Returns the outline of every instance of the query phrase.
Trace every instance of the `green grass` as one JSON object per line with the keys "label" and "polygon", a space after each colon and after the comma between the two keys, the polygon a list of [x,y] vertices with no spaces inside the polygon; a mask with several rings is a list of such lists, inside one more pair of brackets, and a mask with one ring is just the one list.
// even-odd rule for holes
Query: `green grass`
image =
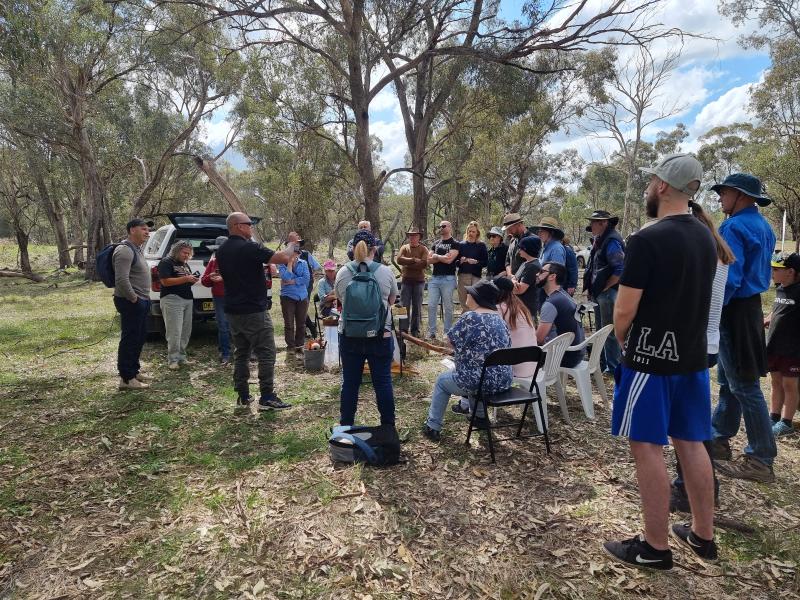
{"label": "green grass", "polygon": [[[532,598],[544,582],[551,586],[540,598],[752,597],[745,575],[765,586],[765,560],[800,563],[797,440],[779,441],[779,481],[769,487],[725,480],[724,510],[756,528],[753,537],[721,531],[719,541],[728,577],[714,578],[685,574],[677,583],[610,569],[599,551],[600,540],[640,528],[640,510],[628,447],[607,435],[608,407],[598,407],[598,421],[591,423],[571,412],[576,423],[565,428],[556,407],[551,408],[552,455],[546,456],[540,439],[499,444],[497,465],[490,465],[482,434],[467,448],[463,420],[448,413],[442,443],[435,446],[420,435],[432,384],[441,369],[438,356],[411,349],[412,362],[421,374],[394,380],[398,423],[408,462],[393,469],[333,468],[326,454],[327,428],[338,419],[339,376],[334,373],[310,374],[284,353],[279,303],[272,308],[277,344],[276,389],[294,408],[255,416],[235,412],[230,370],[217,365],[214,325],[196,327],[188,350],[198,364],[175,372],[166,369],[164,341],[150,339],[142,355],[155,379],[150,390],[132,393],[117,391],[115,363],[118,327],[108,288],[83,282],[77,274],[39,285],[22,280],[0,280],[0,572],[0,582],[11,571],[22,586],[10,592],[23,598],[51,579],[53,564],[61,569],[95,556],[93,563],[62,578],[64,589],[41,590],[43,595],[192,598],[246,596],[263,577],[268,593],[277,598],[371,597],[377,598],[436,597],[435,584],[458,597],[487,597],[481,586],[505,598]],[[378,422],[372,387],[365,383],[360,393],[359,422]],[[796,570],[763,589],[764,597],[796,591]],[[88,577],[104,584],[95,591],[80,582]],[[401,543],[413,558],[406,562],[397,554]],[[42,248],[42,273],[53,269]],[[606,565],[591,576],[589,563]],[[559,557],[551,552],[565,547],[570,555]],[[570,387],[569,405],[579,406]],[[0,243],[0,259],[9,254]]]}

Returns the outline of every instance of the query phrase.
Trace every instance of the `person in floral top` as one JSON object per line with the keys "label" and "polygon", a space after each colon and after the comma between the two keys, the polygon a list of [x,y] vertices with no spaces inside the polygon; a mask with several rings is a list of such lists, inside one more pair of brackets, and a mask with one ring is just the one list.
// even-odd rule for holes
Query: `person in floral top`
{"label": "person in floral top", "polygon": [[[474,285],[466,287],[467,293],[466,305],[468,310],[447,333],[454,354],[455,368],[440,375],[435,384],[427,421],[423,430],[424,435],[433,441],[439,442],[445,413],[451,395],[466,396],[477,391],[485,357],[495,350],[510,347],[511,341],[507,326],[498,313],[496,303],[501,292],[491,281],[481,280]],[[512,366],[503,365],[487,368],[482,391],[491,394],[506,390],[512,386]],[[480,406],[475,424],[480,428],[486,428],[487,422]]]}

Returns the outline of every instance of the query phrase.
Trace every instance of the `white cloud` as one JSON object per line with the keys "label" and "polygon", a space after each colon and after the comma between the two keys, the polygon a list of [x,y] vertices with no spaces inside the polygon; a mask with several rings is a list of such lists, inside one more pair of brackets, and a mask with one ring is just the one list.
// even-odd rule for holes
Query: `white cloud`
{"label": "white cloud", "polygon": [[376,121],[370,124],[370,133],[381,140],[383,147],[381,154],[382,160],[387,164],[389,168],[396,168],[404,166],[407,152],[407,146],[402,118],[391,121]]}
{"label": "white cloud", "polygon": [[750,93],[753,83],[748,83],[729,90],[717,99],[705,105],[698,113],[691,128],[691,132],[696,136],[700,136],[714,127],[723,126],[743,121],[747,122],[753,120],[753,115],[749,113],[747,105],[750,97]]}

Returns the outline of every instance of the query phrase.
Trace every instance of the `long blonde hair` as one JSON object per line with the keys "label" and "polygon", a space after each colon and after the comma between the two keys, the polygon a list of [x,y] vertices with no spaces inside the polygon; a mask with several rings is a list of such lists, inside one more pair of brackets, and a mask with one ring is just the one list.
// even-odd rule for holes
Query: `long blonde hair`
{"label": "long blonde hair", "polygon": [[463,239],[464,241],[468,241],[468,234],[470,229],[473,228],[477,231],[476,242],[480,240],[481,236],[481,231],[480,226],[478,222],[473,220],[466,227]]}

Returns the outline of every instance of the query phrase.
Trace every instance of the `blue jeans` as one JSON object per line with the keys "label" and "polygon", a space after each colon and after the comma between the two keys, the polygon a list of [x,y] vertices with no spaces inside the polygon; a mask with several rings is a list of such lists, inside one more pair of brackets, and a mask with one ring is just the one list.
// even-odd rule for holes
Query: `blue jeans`
{"label": "blue jeans", "polygon": [[[609,324],[613,324],[613,313],[618,291],[616,288],[611,288],[598,295],[595,299],[599,305],[595,312],[597,330]],[[605,370],[609,370],[613,372],[619,364],[621,359],[621,351],[613,330],[606,340],[603,353],[601,356],[601,364]]]}
{"label": "blue jeans", "polygon": [[140,357],[146,337],[147,329],[147,319],[152,301],[141,298],[135,303],[131,302],[127,299],[114,296],[113,300],[117,311],[120,315],[121,329],[121,335],[118,350],[118,371],[121,378],[126,382],[135,377],[140,371]]}
{"label": "blue jeans", "polygon": [[[433,391],[431,404],[429,410],[427,422],[428,427],[437,431],[441,431],[444,421],[444,417],[451,395],[467,397],[469,393],[458,386],[455,378],[455,372],[451,370],[441,374],[437,379]],[[485,415],[482,406],[477,406],[477,417],[481,418]],[[474,409],[474,400],[470,399],[470,411]]]}
{"label": "blue jeans", "polygon": [[391,367],[393,356],[393,341],[391,337],[366,339],[340,336],[339,340],[342,371],[342,383],[340,399],[340,425],[353,425],[358,403],[358,394],[362,379],[364,361],[368,363],[382,425],[395,424],[395,408],[391,372]]}
{"label": "blue jeans", "polygon": [[431,336],[436,335],[437,325],[437,313],[440,300],[442,304],[444,312],[444,330],[445,334],[452,326],[454,304],[453,303],[453,294],[457,286],[456,278],[453,274],[452,276],[433,276],[428,283],[428,329]]}
{"label": "blue jeans", "polygon": [[213,297],[218,333],[218,349],[222,359],[230,359],[231,354],[230,347],[230,332],[228,320],[225,314],[225,297]]}
{"label": "blue jeans", "polygon": [[772,425],[765,399],[761,390],[759,378],[751,379],[741,377],[737,371],[734,360],[730,333],[720,325],[720,339],[718,361],[718,382],[720,386],[719,399],[712,420],[713,439],[727,439],[736,436],[743,416],[749,445],[743,451],[767,465],[772,465],[777,452],[777,448],[772,430]]}

